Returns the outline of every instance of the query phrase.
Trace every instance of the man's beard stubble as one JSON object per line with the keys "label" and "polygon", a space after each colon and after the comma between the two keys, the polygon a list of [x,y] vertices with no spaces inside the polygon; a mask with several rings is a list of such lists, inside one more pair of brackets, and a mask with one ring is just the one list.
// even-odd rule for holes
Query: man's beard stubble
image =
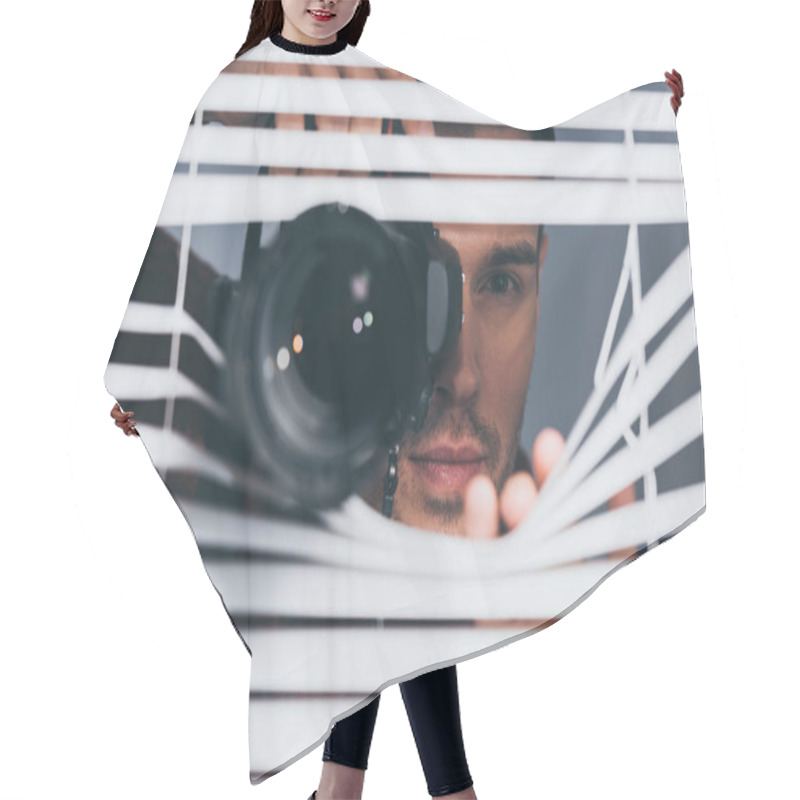
{"label": "man's beard stubble", "polygon": [[[513,435],[505,445],[495,424],[482,422],[472,407],[466,407],[458,418],[454,416],[452,407],[438,407],[438,411],[432,403],[421,432],[409,430],[400,442],[398,454],[398,483],[393,506],[392,518],[399,522],[454,535],[463,534],[464,497],[460,492],[444,496],[432,494],[425,489],[420,478],[414,474],[414,468],[409,457],[410,453],[420,451],[423,446],[445,435],[449,440],[460,441],[466,438],[479,443],[486,457],[483,474],[488,474],[498,495],[514,470],[522,424],[521,417],[517,422]],[[414,518],[421,514],[427,519],[423,525]]]}

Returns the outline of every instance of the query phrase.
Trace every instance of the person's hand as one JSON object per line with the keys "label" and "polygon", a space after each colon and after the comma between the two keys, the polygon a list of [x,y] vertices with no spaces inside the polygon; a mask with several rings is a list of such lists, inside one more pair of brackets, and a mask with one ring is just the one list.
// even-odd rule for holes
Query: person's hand
{"label": "person's hand", "polygon": [[670,102],[676,117],[681,103],[681,99],[684,95],[684,92],[682,76],[674,69],[670,72],[665,72],[667,86],[672,90],[673,94]]}
{"label": "person's hand", "polygon": [[132,411],[126,412],[122,412],[119,403],[115,403],[110,413],[115,420],[115,424],[124,431],[126,435],[132,435],[139,436],[139,431],[135,428],[136,422],[132,419],[133,415]]}
{"label": "person's hand", "polygon": [[[515,473],[509,477],[498,496],[493,482],[487,475],[481,474],[472,478],[466,487],[464,501],[465,538],[480,539],[499,538],[501,521],[510,530],[518,526],[532,510],[538,496],[540,487],[544,484],[564,449],[565,441],[561,433],[552,428],[545,428],[537,435],[532,448],[532,464],[535,478],[525,471]],[[635,501],[635,488],[631,483],[608,500],[609,511]]]}

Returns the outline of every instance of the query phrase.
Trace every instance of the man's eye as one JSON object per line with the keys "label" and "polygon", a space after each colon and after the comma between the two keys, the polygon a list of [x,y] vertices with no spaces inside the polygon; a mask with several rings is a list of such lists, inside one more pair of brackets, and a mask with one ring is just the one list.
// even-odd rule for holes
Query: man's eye
{"label": "man's eye", "polygon": [[500,272],[492,275],[484,284],[484,288],[494,294],[501,295],[506,295],[519,292],[520,288],[517,282],[510,273]]}

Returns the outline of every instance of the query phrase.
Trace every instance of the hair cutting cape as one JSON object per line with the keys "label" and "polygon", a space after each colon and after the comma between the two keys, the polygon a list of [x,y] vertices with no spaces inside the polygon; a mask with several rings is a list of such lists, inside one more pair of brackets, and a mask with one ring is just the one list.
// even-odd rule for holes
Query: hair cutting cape
{"label": "hair cutting cape", "polygon": [[[272,36],[228,65],[205,93],[193,116],[104,376],[106,388],[134,418],[147,452],[193,532],[208,575],[252,659],[249,722],[251,781],[259,783],[321,744],[336,721],[359,709],[392,683],[468,658],[548,627],[585,599],[610,573],[683,529],[706,509],[701,399],[685,203],[674,116],[663,82],[640,86],[551,129],[528,131],[503,125],[422,82],[384,66],[349,45],[288,49]],[[498,492],[516,472],[528,472],[540,491],[515,526],[498,516],[485,493],[484,525],[467,525],[464,496],[476,475],[488,476]],[[545,480],[536,470],[535,442],[550,427],[567,440]]]}

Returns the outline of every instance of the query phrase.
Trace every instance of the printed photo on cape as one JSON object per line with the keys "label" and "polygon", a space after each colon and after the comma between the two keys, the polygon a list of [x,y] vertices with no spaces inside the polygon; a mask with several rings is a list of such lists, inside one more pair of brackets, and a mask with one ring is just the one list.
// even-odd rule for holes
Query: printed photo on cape
{"label": "printed photo on cape", "polygon": [[[268,39],[224,68],[196,108],[105,373],[106,388],[134,417],[151,460],[193,531],[206,570],[252,660],[249,727],[251,781],[262,782],[320,744],[335,721],[371,701],[384,687],[540,631],[568,613],[614,571],[680,531],[705,511],[703,428],[686,209],[674,116],[663,81],[637,87],[550,129],[528,131],[504,125],[420,81],[380,64],[352,46],[322,60],[281,49]],[[497,501],[511,480],[536,486],[536,501],[513,526],[498,517],[470,522],[469,508]]]}

